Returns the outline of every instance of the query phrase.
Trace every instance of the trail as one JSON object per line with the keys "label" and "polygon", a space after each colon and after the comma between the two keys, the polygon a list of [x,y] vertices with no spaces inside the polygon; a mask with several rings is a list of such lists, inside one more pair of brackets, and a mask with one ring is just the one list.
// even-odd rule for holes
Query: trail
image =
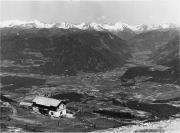
{"label": "trail", "polygon": [[29,119],[20,117],[17,115],[17,109],[13,106],[12,105],[8,106],[12,109],[12,115],[10,117],[11,119],[19,121],[22,121],[26,123],[33,124],[42,124],[40,122]]}

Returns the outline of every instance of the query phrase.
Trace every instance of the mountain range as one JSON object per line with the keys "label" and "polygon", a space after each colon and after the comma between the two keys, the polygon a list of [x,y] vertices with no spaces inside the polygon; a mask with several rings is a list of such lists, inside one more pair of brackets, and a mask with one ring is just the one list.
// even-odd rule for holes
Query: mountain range
{"label": "mountain range", "polygon": [[[55,23],[49,24],[38,21],[28,21],[30,22],[14,20],[0,23],[1,37],[1,55],[2,65],[1,66],[3,70],[13,69],[15,71],[19,69],[22,71],[35,72],[39,72],[51,74],[64,74],[73,75],[80,71],[87,72],[101,72],[111,70],[117,67],[120,67],[127,62],[129,58],[143,62],[142,57],[148,56],[147,60],[154,62],[154,63],[171,67],[178,72],[178,46],[179,27],[175,24],[167,24],[152,26],[143,25],[135,26],[131,26],[127,24],[119,22],[112,24],[84,23],[79,24],[61,23]],[[7,68],[7,60],[11,67]],[[141,58],[134,58],[135,55]],[[164,63],[168,60],[168,65]]]}
{"label": "mountain range", "polygon": [[152,30],[158,29],[175,28],[179,27],[179,25],[177,24],[171,23],[167,23],[155,25],[148,25],[142,24],[134,26],[132,26],[122,22],[110,23],[105,23],[87,22],[88,23],[83,22],[78,24],[74,24],[66,22],[58,23],[44,23],[37,20],[31,21],[30,21],[11,20],[7,21],[0,22],[0,28],[9,27],[15,27],[32,28],[64,28],[62,29],[77,28],[82,30],[93,29],[98,31],[102,31],[107,30],[113,32],[123,31],[126,30],[130,30],[136,33],[139,33]]}

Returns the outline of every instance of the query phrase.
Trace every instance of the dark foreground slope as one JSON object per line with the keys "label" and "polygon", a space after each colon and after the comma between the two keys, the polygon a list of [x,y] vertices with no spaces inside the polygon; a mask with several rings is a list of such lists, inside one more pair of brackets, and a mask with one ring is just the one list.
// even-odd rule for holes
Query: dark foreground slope
{"label": "dark foreground slope", "polygon": [[[33,29],[5,28],[0,30],[2,31],[1,48],[2,53],[1,60],[5,64],[1,70],[8,70],[7,64],[11,64],[12,68],[19,66],[27,71],[34,72],[50,74],[66,74],[71,75],[75,74],[80,71],[89,72],[98,72],[110,70],[126,62],[126,60],[129,56],[129,51],[125,41],[122,40],[118,37],[110,33],[106,32],[101,32],[90,30],[85,31],[74,29],[67,29],[69,30],[55,28],[49,29]],[[15,68],[16,70],[19,68]]]}

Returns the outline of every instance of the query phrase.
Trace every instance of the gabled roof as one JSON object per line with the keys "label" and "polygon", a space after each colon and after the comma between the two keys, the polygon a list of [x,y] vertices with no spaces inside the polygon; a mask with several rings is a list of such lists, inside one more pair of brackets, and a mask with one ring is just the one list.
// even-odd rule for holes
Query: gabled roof
{"label": "gabled roof", "polygon": [[63,101],[51,98],[44,97],[40,96],[36,96],[34,100],[32,101],[35,103],[39,105],[50,106],[57,107],[62,101],[63,103]]}

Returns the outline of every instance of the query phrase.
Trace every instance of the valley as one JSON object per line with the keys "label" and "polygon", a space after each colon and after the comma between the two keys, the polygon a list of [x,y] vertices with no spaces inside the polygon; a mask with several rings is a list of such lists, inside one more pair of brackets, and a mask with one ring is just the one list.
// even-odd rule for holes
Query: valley
{"label": "valley", "polygon": [[[177,29],[171,29],[163,31],[162,35],[154,42],[153,36],[154,32],[160,31],[153,31],[137,34],[128,41],[126,41],[111,33],[102,31],[84,31],[77,29],[37,29],[5,28],[1,29],[2,33],[1,49],[2,53],[1,60],[1,101],[0,105],[1,111],[1,131],[5,131],[52,132],[70,132],[105,131],[109,128],[131,127],[152,122],[157,122],[166,121],[179,118],[180,110],[180,95],[178,51],[179,46],[177,41],[179,38]],[[31,102],[36,95],[39,95],[63,100],[67,102],[67,109],[74,114],[74,118],[53,118],[35,113],[30,109],[19,105],[20,102]],[[154,49],[160,43],[158,50]],[[164,40],[161,39],[162,36],[166,36]],[[171,49],[172,43],[174,47]]]}

